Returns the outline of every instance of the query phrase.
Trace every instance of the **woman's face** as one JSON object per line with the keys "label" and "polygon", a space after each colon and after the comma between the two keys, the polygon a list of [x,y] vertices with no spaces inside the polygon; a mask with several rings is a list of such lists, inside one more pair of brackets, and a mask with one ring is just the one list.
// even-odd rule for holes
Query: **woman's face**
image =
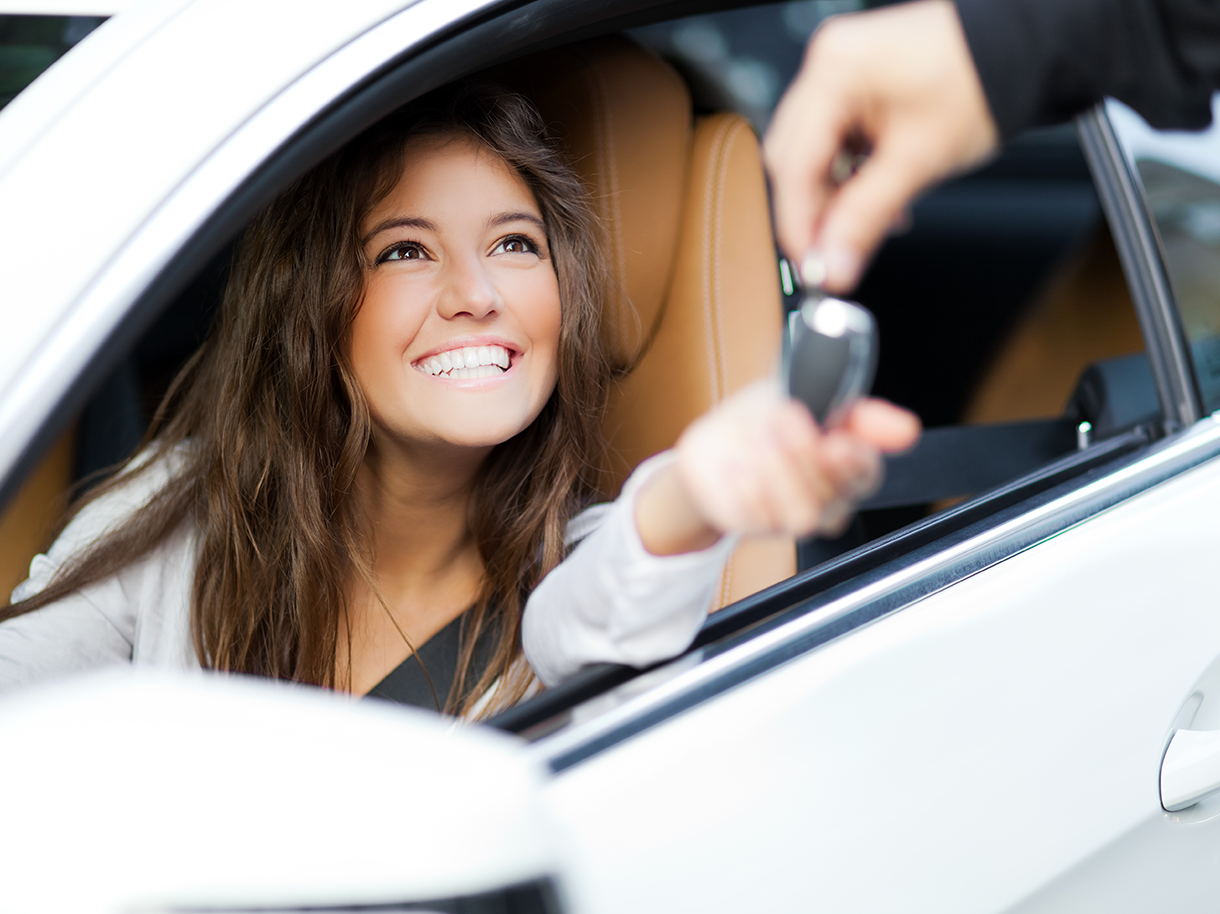
{"label": "woman's face", "polygon": [[465,137],[419,139],[408,144],[402,176],[391,193],[377,205],[361,227],[368,267],[364,298],[352,325],[351,362],[379,432],[408,445],[489,448],[523,431],[541,411],[555,387],[561,309],[558,284],[539,207],[526,183],[496,155]]}

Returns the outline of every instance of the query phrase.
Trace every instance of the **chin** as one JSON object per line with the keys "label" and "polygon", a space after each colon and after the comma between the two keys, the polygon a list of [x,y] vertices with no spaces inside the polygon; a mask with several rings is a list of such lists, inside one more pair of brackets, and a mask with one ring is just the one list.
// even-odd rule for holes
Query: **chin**
{"label": "chin", "polygon": [[506,442],[525,431],[533,421],[533,418],[523,422],[503,422],[492,425],[480,424],[476,430],[469,427],[439,430],[438,438],[445,443],[454,447],[477,449],[489,449]]}

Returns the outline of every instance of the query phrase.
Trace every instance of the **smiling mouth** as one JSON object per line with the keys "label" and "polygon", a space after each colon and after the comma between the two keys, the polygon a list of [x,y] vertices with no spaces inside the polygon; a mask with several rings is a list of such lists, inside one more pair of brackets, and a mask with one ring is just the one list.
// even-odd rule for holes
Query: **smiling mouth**
{"label": "smiling mouth", "polygon": [[414,366],[418,371],[431,376],[454,378],[483,378],[501,375],[507,371],[511,364],[511,356],[509,350],[499,345],[489,345],[450,350],[419,361]]}

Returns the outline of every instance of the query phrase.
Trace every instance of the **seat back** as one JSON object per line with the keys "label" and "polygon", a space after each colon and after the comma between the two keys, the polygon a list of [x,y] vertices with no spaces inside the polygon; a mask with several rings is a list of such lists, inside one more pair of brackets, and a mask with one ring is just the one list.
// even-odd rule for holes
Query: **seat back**
{"label": "seat back", "polygon": [[71,490],[73,464],[76,447],[76,430],[75,426],[63,434],[45,455],[0,513],[0,606],[8,606],[12,590],[28,576],[30,563],[33,557],[48,548],[53,533],[67,507]]}
{"label": "seat back", "polygon": [[[607,496],[613,496],[634,465],[673,444],[687,425],[732,392],[771,371],[781,340],[782,302],[758,141],[748,122],[734,114],[717,114],[694,120],[688,90],[679,75],[658,58],[623,37],[596,40],[538,54],[496,75],[534,99],[548,124],[565,143],[599,210],[615,284],[608,297],[603,331],[611,356],[624,375],[611,392],[606,431],[610,445]],[[795,541],[783,537],[745,542],[734,552],[721,581],[717,609],[795,573]]]}

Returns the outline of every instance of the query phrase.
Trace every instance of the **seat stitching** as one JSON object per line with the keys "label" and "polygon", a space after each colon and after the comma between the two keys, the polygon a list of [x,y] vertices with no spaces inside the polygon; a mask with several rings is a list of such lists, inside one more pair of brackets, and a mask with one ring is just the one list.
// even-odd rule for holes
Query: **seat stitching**
{"label": "seat stitching", "polygon": [[[722,289],[720,265],[721,225],[720,212],[723,202],[723,187],[727,170],[723,165],[727,148],[726,137],[735,125],[733,118],[725,118],[718,127],[712,141],[712,150],[704,194],[703,261],[702,272],[705,340],[709,369],[709,379],[713,404],[723,399],[724,385],[722,365],[719,297]],[[719,577],[716,609],[726,604],[730,586],[732,556],[724,565]]]}
{"label": "seat stitching", "polygon": [[624,336],[625,308],[633,307],[627,295],[627,282],[623,230],[614,139],[614,128],[605,76],[600,70],[587,70],[586,75],[592,85],[599,109],[598,116],[594,121],[596,128],[596,140],[599,147],[599,177],[600,189],[607,201],[611,254],[616,268],[622,303],[619,309],[612,309],[612,332],[617,348],[626,349]]}
{"label": "seat stitching", "polygon": [[[717,356],[717,365],[720,375],[720,399],[727,393],[727,353],[725,349],[725,325],[723,315],[724,296],[723,291],[723,270],[719,267],[723,262],[722,254],[724,225],[724,197],[730,170],[728,165],[733,145],[746,127],[739,119],[729,119],[729,128],[724,136],[718,177],[716,204],[718,216],[714,224],[717,232],[716,249],[716,294],[715,301]],[[725,563],[722,575],[721,606],[726,605],[729,600],[737,552],[736,548]]]}
{"label": "seat stitching", "polygon": [[720,170],[725,136],[734,122],[727,117],[718,127],[712,141],[712,150],[704,194],[703,261],[702,277],[705,342],[709,371],[709,384],[713,404],[718,403],[723,397],[723,387],[719,362],[719,333],[717,323],[719,309],[714,297],[720,292],[718,245],[717,206],[721,199],[716,192],[717,177]]}
{"label": "seat stitching", "polygon": [[725,214],[724,197],[730,171],[729,164],[733,145],[742,127],[742,122],[732,118],[723,141],[717,177],[716,209],[717,217],[713,224],[716,233],[715,248],[716,277],[714,302],[716,351],[719,387],[719,399],[723,399],[727,392],[728,379],[727,374],[728,359],[725,334],[723,279],[723,246],[725,227]]}

